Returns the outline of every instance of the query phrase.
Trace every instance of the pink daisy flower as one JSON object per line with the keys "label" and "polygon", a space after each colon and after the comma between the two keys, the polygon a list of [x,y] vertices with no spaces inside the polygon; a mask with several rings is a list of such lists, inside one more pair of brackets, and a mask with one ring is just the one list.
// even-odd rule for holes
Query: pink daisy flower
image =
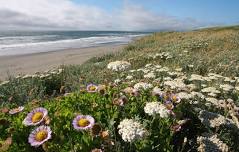
{"label": "pink daisy flower", "polygon": [[47,116],[48,112],[45,108],[40,107],[40,108],[33,109],[30,113],[28,113],[27,117],[24,119],[23,124],[27,126],[35,126],[39,124],[45,120],[43,119]]}
{"label": "pink daisy flower", "polygon": [[28,141],[31,145],[32,146],[37,147],[41,145],[45,142],[51,138],[51,134],[52,132],[50,128],[51,127],[45,126],[41,126],[32,131],[30,135],[29,136]]}
{"label": "pink daisy flower", "polygon": [[93,126],[95,122],[94,118],[92,116],[88,115],[79,115],[75,117],[72,123],[74,128],[77,130],[84,130],[91,129]]}
{"label": "pink daisy flower", "polygon": [[90,84],[86,86],[88,87],[86,88],[88,92],[93,92],[91,93],[96,92],[97,92],[98,88],[98,86],[94,84]]}
{"label": "pink daisy flower", "polygon": [[24,108],[25,107],[21,106],[10,110],[9,113],[10,114],[12,114],[10,115],[18,113],[24,110]]}

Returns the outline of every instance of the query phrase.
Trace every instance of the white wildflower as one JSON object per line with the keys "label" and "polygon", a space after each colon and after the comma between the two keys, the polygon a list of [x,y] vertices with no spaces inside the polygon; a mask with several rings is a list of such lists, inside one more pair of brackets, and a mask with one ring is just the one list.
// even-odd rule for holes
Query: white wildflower
{"label": "white wildflower", "polygon": [[168,86],[172,89],[177,89],[182,90],[186,88],[186,86],[183,81],[182,79],[175,79],[171,81],[165,81],[164,84],[166,86]]}
{"label": "white wildflower", "polygon": [[176,68],[175,71],[180,72],[182,71],[182,68]]}
{"label": "white wildflower", "polygon": [[190,94],[186,92],[181,92],[176,95],[181,99],[187,99],[185,100],[190,99],[193,97],[191,94]]}
{"label": "white wildflower", "polygon": [[141,90],[141,89],[145,90],[149,89],[153,87],[153,85],[148,83],[142,82],[138,82],[140,83],[136,83],[134,86],[134,89]]}
{"label": "white wildflower", "polygon": [[215,73],[208,73],[208,76],[213,77],[219,78],[223,78],[223,76]]}
{"label": "white wildflower", "polygon": [[158,72],[168,72],[169,70],[169,68],[167,67],[163,67],[156,70]]}
{"label": "white wildflower", "polygon": [[211,104],[217,105],[218,104],[218,100],[215,98],[209,97],[211,98],[208,98],[204,99],[208,102],[213,103]]}
{"label": "white wildflower", "polygon": [[195,74],[192,74],[189,80],[190,81],[204,81],[203,76]]}
{"label": "white wildflower", "polygon": [[161,89],[156,86],[156,87],[153,88],[152,93],[154,95],[159,95],[163,94],[163,90],[162,92]]}
{"label": "white wildflower", "polygon": [[116,84],[118,84],[122,81],[119,79],[115,79],[114,82]]}
{"label": "white wildflower", "polygon": [[112,70],[113,71],[125,71],[125,70],[130,68],[131,64],[129,62],[125,61],[117,61],[113,62],[110,62],[107,66],[107,68]]}
{"label": "white wildflower", "polygon": [[201,92],[206,93],[212,93],[219,94],[221,92],[219,91],[214,87],[208,87],[203,89],[202,88]]}
{"label": "white wildflower", "polygon": [[149,73],[145,75],[144,74],[144,78],[147,78],[152,79],[156,77],[154,73],[152,72]]}
{"label": "white wildflower", "polygon": [[168,72],[168,75],[172,77],[175,77],[179,75],[179,73],[177,72]]}
{"label": "white wildflower", "polygon": [[132,80],[133,78],[133,76],[129,75],[125,78],[128,80]]}
{"label": "white wildflower", "polygon": [[159,69],[163,66],[160,65],[155,65],[155,68]]}
{"label": "white wildflower", "polygon": [[137,71],[135,70],[130,70],[129,72],[133,73]]}
{"label": "white wildflower", "polygon": [[118,124],[119,133],[122,137],[122,139],[126,142],[135,142],[133,141],[141,139],[146,135],[146,131],[144,127],[138,122],[132,119],[123,119],[125,120],[121,121],[119,125]]}
{"label": "white wildflower", "polygon": [[239,86],[238,86],[234,88],[236,89],[235,90],[239,91]]}
{"label": "white wildflower", "polygon": [[187,87],[188,88],[192,91],[197,89],[197,86],[194,84],[188,84]]}
{"label": "white wildflower", "polygon": [[145,67],[147,68],[152,66],[152,64],[146,64]]}
{"label": "white wildflower", "polygon": [[216,151],[225,152],[229,152],[229,147],[218,138],[216,134],[215,135],[211,134],[203,134],[203,136],[201,136],[197,137],[197,142],[199,145],[198,149],[197,147],[198,152],[218,152]]}
{"label": "white wildflower", "polygon": [[206,94],[210,97],[217,97],[218,95],[214,93],[211,92],[211,93]]}
{"label": "white wildflower", "polygon": [[200,112],[198,117],[201,121],[203,125],[204,124],[205,126],[213,128],[218,127],[222,125],[227,125],[229,126],[234,124],[233,121],[219,114],[206,111],[207,110],[203,110],[201,111]]}
{"label": "white wildflower", "polygon": [[212,78],[210,77],[203,77],[204,80],[208,82],[210,82],[215,79]]}
{"label": "white wildflower", "polygon": [[222,84],[224,85],[220,85],[220,88],[224,90],[223,91],[227,92],[233,90],[235,88],[231,85],[227,84]]}
{"label": "white wildflower", "polygon": [[166,81],[171,81],[174,80],[170,77],[164,77],[163,80]]}
{"label": "white wildflower", "polygon": [[170,111],[162,104],[158,102],[149,102],[148,104],[147,102],[144,108],[145,113],[146,113],[151,116],[153,115],[160,114],[158,115],[162,118],[168,118],[170,115]]}
{"label": "white wildflower", "polygon": [[203,99],[206,97],[201,93],[199,92],[194,92],[194,91],[190,93],[195,99],[195,97]]}
{"label": "white wildflower", "polygon": [[142,72],[145,73],[145,74],[150,72],[152,70],[147,69],[143,69]]}
{"label": "white wildflower", "polygon": [[232,80],[232,79],[228,77],[223,77],[225,78],[224,81],[227,82],[233,81]]}

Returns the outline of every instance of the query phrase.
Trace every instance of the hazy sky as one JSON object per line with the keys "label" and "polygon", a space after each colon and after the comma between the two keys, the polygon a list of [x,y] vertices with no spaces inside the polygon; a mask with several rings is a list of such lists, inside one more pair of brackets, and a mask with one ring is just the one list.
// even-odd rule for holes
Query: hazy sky
{"label": "hazy sky", "polygon": [[0,0],[0,30],[132,30],[136,31],[141,30],[159,30],[172,29],[181,30],[208,26],[239,24],[239,0]]}

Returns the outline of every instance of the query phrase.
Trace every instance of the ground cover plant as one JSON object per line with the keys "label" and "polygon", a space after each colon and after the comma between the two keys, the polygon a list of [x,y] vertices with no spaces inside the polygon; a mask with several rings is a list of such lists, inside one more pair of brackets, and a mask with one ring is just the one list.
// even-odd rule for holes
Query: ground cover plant
{"label": "ground cover plant", "polygon": [[135,151],[239,151],[239,120],[238,96],[239,92],[239,54],[238,50],[239,44],[239,34],[238,27],[206,29],[188,32],[163,32],[144,37],[126,46],[124,50],[118,53],[92,58],[84,64],[79,66],[63,66],[58,69],[9,79],[0,83],[0,100],[1,104],[0,125],[0,151]]}

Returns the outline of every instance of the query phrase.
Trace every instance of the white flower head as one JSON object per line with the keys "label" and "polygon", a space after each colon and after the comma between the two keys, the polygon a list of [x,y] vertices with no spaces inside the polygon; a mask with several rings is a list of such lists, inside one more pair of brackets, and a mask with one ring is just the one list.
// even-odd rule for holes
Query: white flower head
{"label": "white flower head", "polygon": [[147,133],[144,127],[138,122],[132,119],[124,119],[123,122],[122,120],[118,126],[119,131],[118,131],[120,135],[121,135],[123,140],[126,142],[133,142],[137,140],[142,139],[146,134]]}
{"label": "white flower head", "polygon": [[234,89],[235,88],[231,85],[227,84],[222,84],[224,85],[220,85],[220,88],[224,90],[222,91],[228,92]]}
{"label": "white flower head", "polygon": [[203,89],[202,88],[201,92],[206,93],[211,93],[218,94],[221,92],[214,87],[208,87]]}
{"label": "white flower head", "polygon": [[144,78],[147,78],[152,79],[156,77],[154,73],[152,72],[149,73],[145,75],[144,74]]}
{"label": "white flower head", "polygon": [[119,72],[117,71],[124,71],[130,68],[131,64],[129,62],[125,61],[116,61],[114,62],[110,62],[107,66],[107,68],[113,71]]}
{"label": "white flower head", "polygon": [[141,90],[141,89],[145,90],[149,89],[153,87],[153,85],[148,83],[142,82],[138,82],[140,83],[136,83],[134,86],[134,89]]}
{"label": "white flower head", "polygon": [[132,80],[133,78],[133,76],[131,75],[129,75],[125,78],[128,80]]}
{"label": "white flower head", "polygon": [[164,105],[159,103],[160,102],[149,102],[148,104],[147,102],[144,108],[145,113],[146,113],[151,116],[154,115],[159,114],[161,118],[168,118],[170,116],[170,112]]}

